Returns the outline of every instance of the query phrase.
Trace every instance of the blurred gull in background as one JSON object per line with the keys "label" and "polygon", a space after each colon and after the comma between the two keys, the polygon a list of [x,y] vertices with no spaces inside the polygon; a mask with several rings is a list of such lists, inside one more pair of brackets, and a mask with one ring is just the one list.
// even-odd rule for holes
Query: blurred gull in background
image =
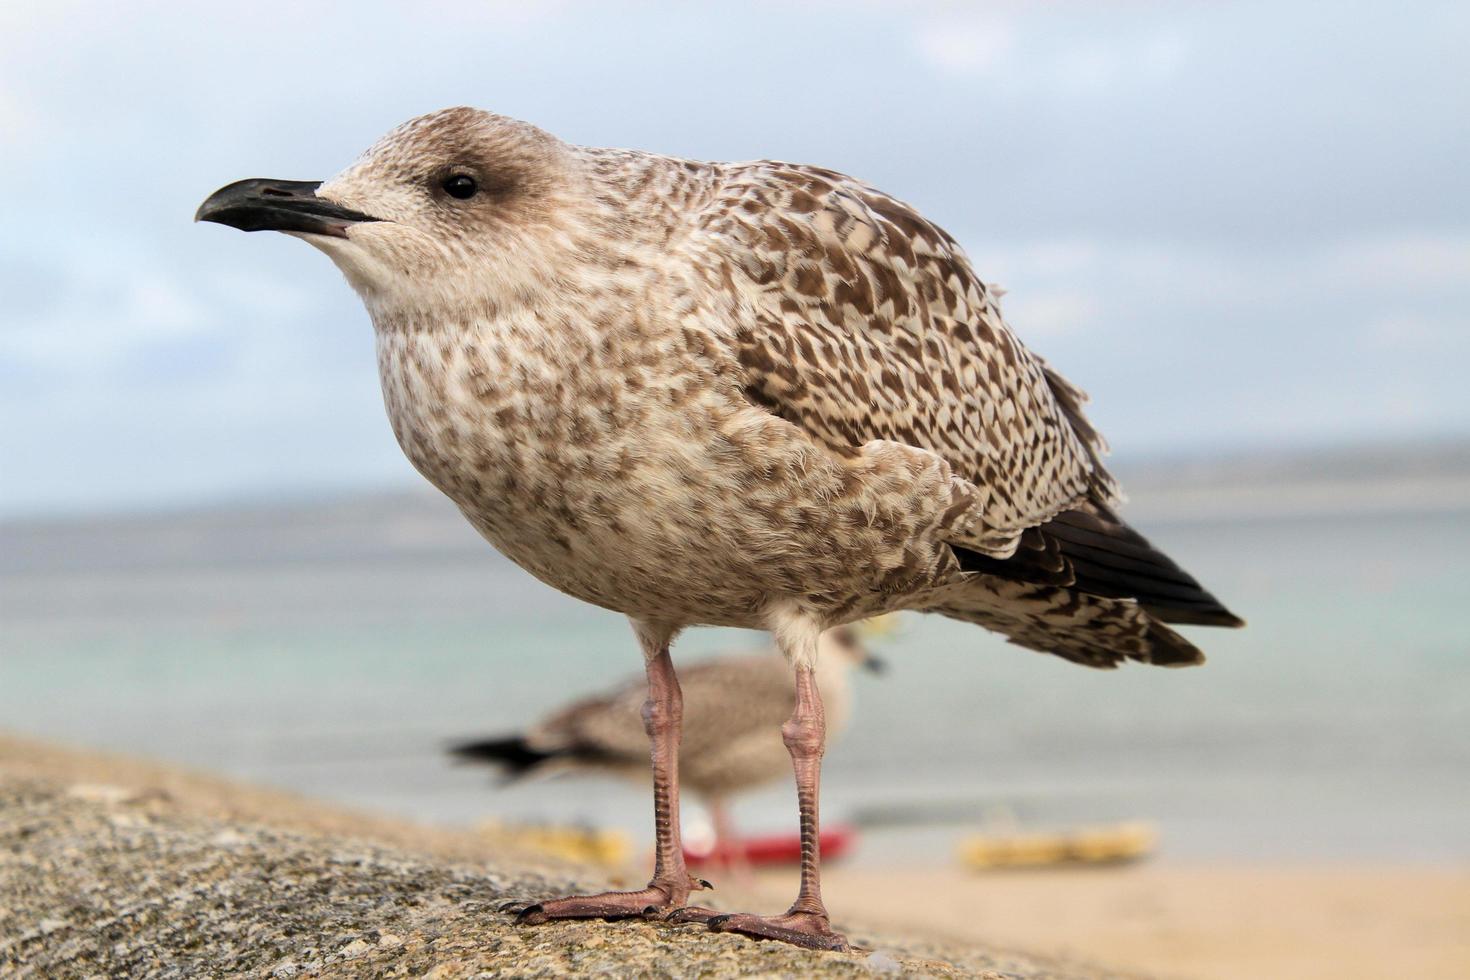
{"label": "blurred gull in background", "polygon": [[[699,796],[708,809],[716,837],[709,859],[740,866],[747,854],[731,822],[728,806],[730,798],[788,775],[791,763],[779,729],[796,706],[790,666],[774,648],[757,652],[716,656],[680,670],[685,712],[680,764],[682,784]],[[544,718],[519,734],[462,743],[451,750],[458,758],[500,766],[508,783],[531,777],[565,773],[611,773],[647,783],[649,776],[648,744],[639,710],[647,696],[646,683],[641,677],[578,700]],[[865,649],[858,634],[866,624],[831,629],[822,636],[817,676],[827,710],[829,737],[835,737],[847,726],[852,702],[848,672],[854,665],[878,672],[882,663]]]}

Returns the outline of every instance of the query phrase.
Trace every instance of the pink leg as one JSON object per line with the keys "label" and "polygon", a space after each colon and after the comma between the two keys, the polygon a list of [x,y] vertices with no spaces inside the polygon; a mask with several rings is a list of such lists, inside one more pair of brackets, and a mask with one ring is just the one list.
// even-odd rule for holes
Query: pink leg
{"label": "pink leg", "polygon": [[705,881],[691,877],[686,869],[680,836],[678,762],[682,717],[682,695],[668,651],[667,636],[661,636],[649,651],[651,641],[642,628],[638,635],[644,641],[649,694],[643,708],[643,718],[650,741],[653,776],[656,845],[654,874],[648,886],[642,890],[567,897],[535,904],[521,910],[517,921],[534,925],[554,919],[581,918],[622,918],[638,916],[662,917],[684,906],[691,891],[712,887]]}
{"label": "pink leg", "polygon": [[780,940],[815,949],[848,950],[846,938],[832,931],[820,892],[819,803],[820,765],[825,746],[825,716],[813,669],[799,666],[796,671],[796,710],[782,728],[783,738],[793,761],[799,803],[801,842],[801,874],[798,898],[784,915],[768,917],[743,914],[715,916],[708,921],[712,929]]}

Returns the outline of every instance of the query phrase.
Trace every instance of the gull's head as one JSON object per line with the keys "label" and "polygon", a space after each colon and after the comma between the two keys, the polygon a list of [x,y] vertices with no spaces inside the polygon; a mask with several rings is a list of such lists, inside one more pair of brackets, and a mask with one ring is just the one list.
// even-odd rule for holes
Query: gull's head
{"label": "gull's head", "polygon": [[886,663],[867,649],[860,634],[859,626],[846,625],[827,630],[821,635],[819,642],[820,653],[818,663],[832,662],[844,668],[852,666],[860,667],[874,674],[882,674],[886,669]]}
{"label": "gull's head", "polygon": [[253,179],[238,181],[216,191],[200,207],[195,217],[248,231],[277,230],[304,239],[330,256],[376,316],[450,304],[463,306],[531,295],[555,277],[557,247],[565,242],[566,203],[577,193],[571,152],[561,141],[529,124],[475,109],[455,107],[415,118],[390,132],[343,172],[324,182]]}

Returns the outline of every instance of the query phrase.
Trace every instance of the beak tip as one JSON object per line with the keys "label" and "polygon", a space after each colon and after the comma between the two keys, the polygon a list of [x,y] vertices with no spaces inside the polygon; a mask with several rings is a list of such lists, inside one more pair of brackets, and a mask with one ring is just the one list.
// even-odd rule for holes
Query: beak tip
{"label": "beak tip", "polygon": [[218,223],[249,232],[267,230],[306,233],[345,238],[347,228],[357,223],[379,221],[376,217],[344,207],[316,196],[315,192],[321,183],[317,181],[287,181],[253,178],[230,183],[209,196],[195,212],[194,221]]}
{"label": "beak tip", "polygon": [[215,205],[214,195],[207,199],[197,208],[192,217],[192,223],[221,223],[218,217],[219,209]]}

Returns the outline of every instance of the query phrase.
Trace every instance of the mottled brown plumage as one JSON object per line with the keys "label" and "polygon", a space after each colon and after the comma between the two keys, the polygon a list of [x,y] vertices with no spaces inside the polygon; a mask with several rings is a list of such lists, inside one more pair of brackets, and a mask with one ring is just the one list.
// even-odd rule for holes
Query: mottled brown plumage
{"label": "mottled brown plumage", "polygon": [[1100,462],[1105,445],[1082,414],[1083,395],[1019,342],[957,243],[910,207],[861,182],[826,169],[768,161],[723,164],[569,145],[530,125],[473,109],[450,109],[405,123],[307,201],[294,189],[233,185],[206,202],[199,215],[250,229],[275,227],[297,233],[330,255],[365,301],[376,329],[381,380],[392,428],[407,456],[500,551],[555,588],[630,616],[645,652],[650,694],[644,713],[654,764],[658,863],[648,890],[559,900],[527,914],[536,919],[681,907],[693,886],[677,853],[677,755],[681,700],[666,648],[684,626],[714,624],[771,629],[796,671],[797,710],[781,730],[796,769],[807,853],[799,902],[783,918],[716,920],[716,925],[830,948],[842,944],[828,929],[816,878],[816,781],[825,724],[812,670],[821,630],[877,613],[914,608],[976,622],[1024,646],[1103,668],[1127,659],[1170,665],[1199,662],[1199,651],[1163,623],[1239,624],[1197,583],[1116,517],[1117,487]]}
{"label": "mottled brown plumage", "polygon": [[[388,220],[353,228],[349,239],[313,240],[336,258],[375,314],[385,395],[394,430],[409,457],[505,553],[557,588],[643,620],[769,627],[772,606],[792,605],[824,626],[898,608],[921,608],[982,622],[1023,644],[1103,667],[1125,658],[1172,663],[1197,661],[1197,653],[1122,589],[1075,589],[1075,573],[1042,579],[1014,557],[1027,529],[1040,526],[1039,547],[1056,552],[1045,525],[1072,509],[1110,515],[1118,490],[1099,460],[1106,447],[1080,412],[1084,396],[1017,341],[954,239],[907,206],[864,184],[826,169],[778,163],[705,164],[642,153],[569,147],[531,126],[472,110],[450,110],[407,123],[320,191],[322,196]],[[467,206],[431,195],[434,178],[455,166],[474,170],[490,190]],[[1179,572],[1182,601],[1226,621],[1217,603]]]}

